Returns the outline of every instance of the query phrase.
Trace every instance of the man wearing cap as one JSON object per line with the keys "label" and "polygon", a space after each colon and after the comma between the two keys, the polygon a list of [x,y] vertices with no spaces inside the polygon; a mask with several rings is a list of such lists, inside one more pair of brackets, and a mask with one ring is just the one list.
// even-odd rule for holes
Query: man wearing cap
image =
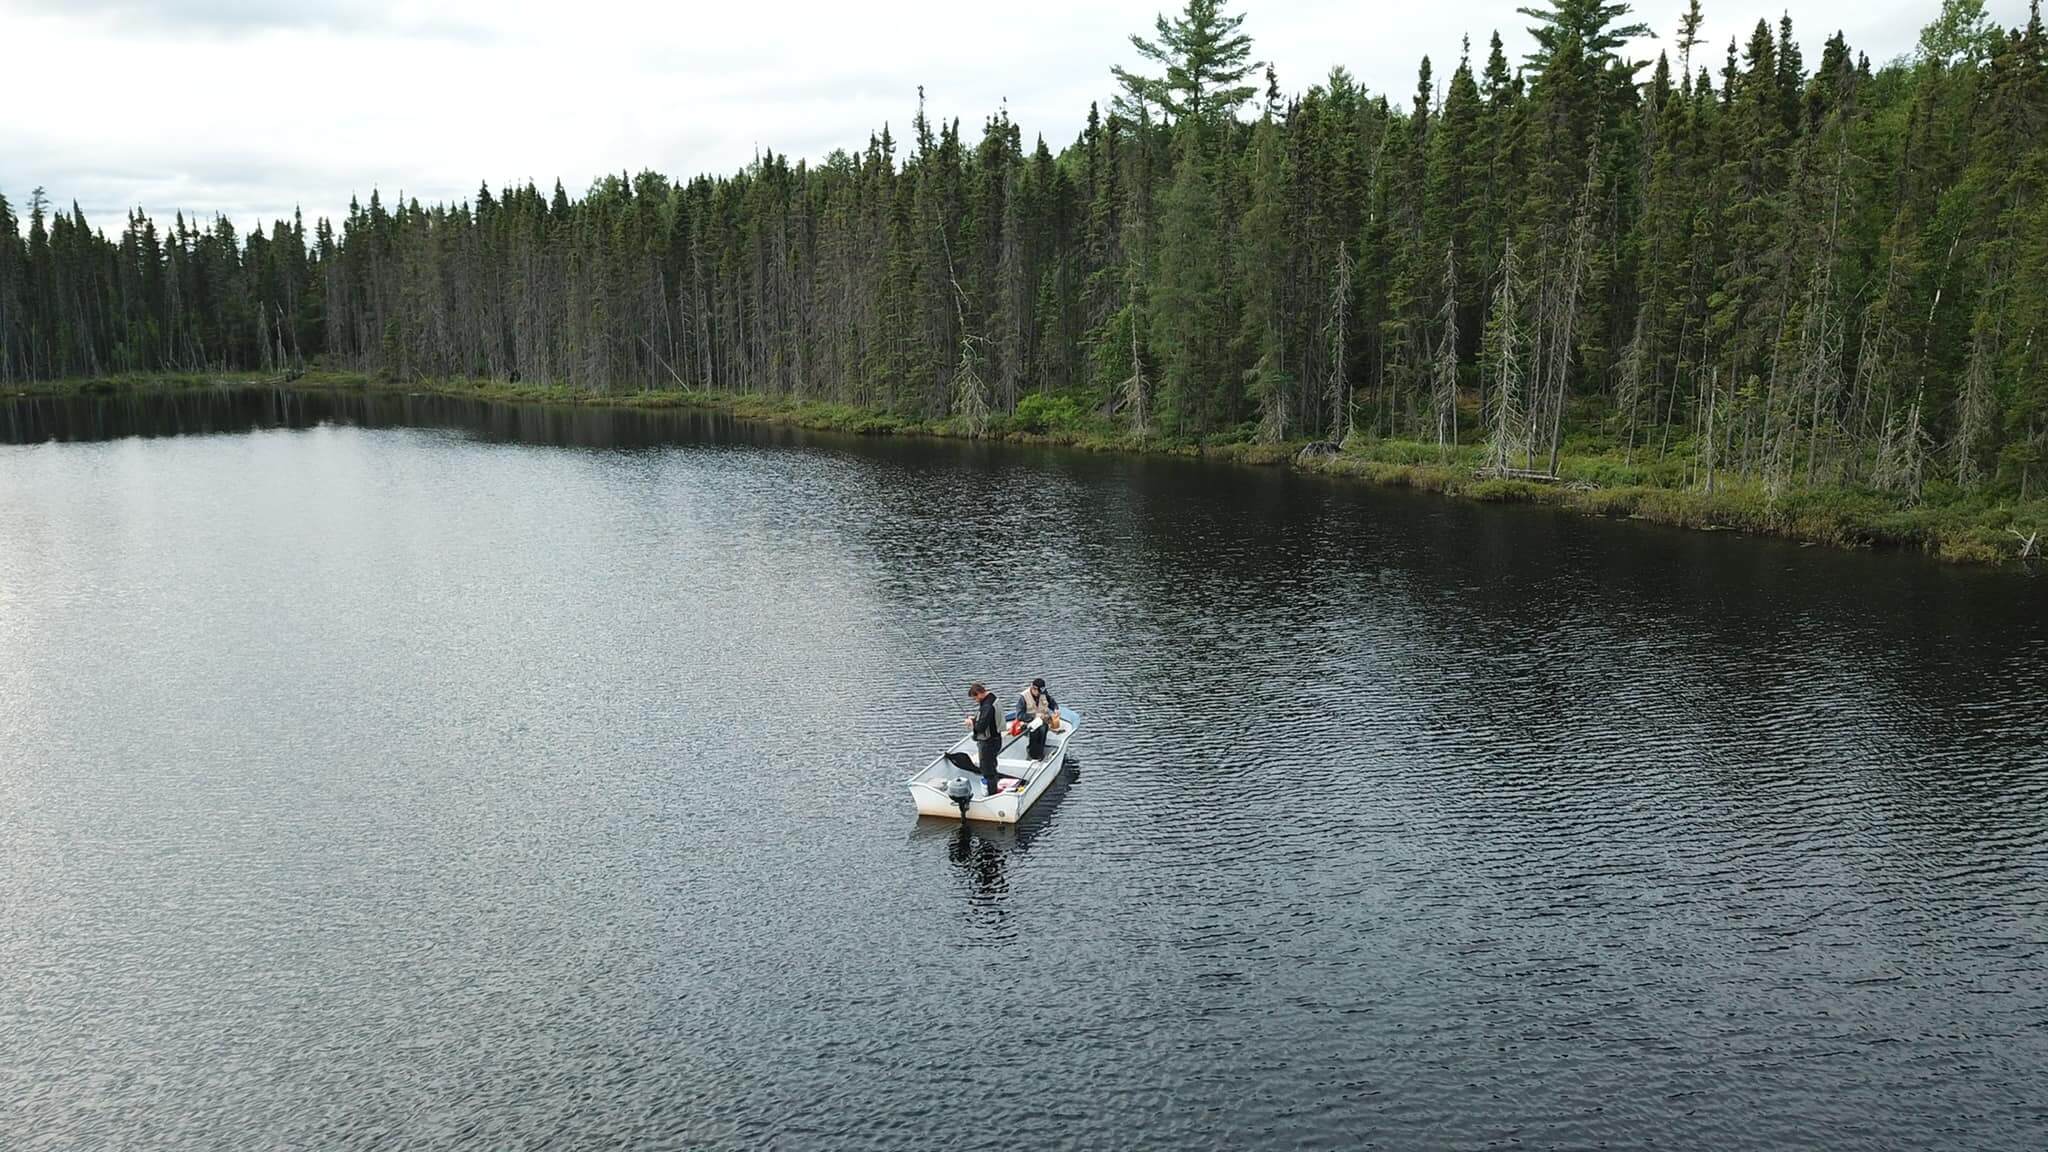
{"label": "man wearing cap", "polygon": [[1035,678],[1021,693],[1015,709],[1015,716],[1028,730],[1027,756],[1034,761],[1044,758],[1048,736],[1058,713],[1057,703],[1047,689],[1044,678]]}

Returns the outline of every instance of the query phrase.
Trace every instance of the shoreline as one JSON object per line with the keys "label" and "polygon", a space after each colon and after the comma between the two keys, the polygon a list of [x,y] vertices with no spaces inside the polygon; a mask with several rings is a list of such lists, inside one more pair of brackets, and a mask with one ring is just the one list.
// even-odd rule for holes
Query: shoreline
{"label": "shoreline", "polygon": [[1103,452],[1174,456],[1266,467],[1278,466],[1375,485],[1493,503],[1521,503],[1702,531],[1730,531],[1845,549],[1905,549],[1960,564],[1997,565],[2021,559],[2023,534],[2039,533],[2036,557],[2048,548],[2048,498],[2018,501],[1963,498],[1909,505],[1876,491],[1844,486],[1794,489],[1774,502],[1758,481],[1737,479],[1711,492],[1667,484],[1601,481],[1622,469],[1609,456],[1564,456],[1557,483],[1477,476],[1470,464],[1477,447],[1467,445],[1442,462],[1434,445],[1392,440],[1303,455],[1304,441],[1267,444],[1238,441],[1205,444],[1103,431],[1057,409],[1038,428],[1000,419],[977,435],[958,420],[933,421],[851,406],[753,394],[678,390],[604,394],[573,391],[560,386],[471,379],[382,382],[361,373],[310,371],[288,378],[251,373],[137,375],[16,384],[0,391],[3,399],[89,397],[226,388],[424,394],[505,403],[632,409],[692,409],[758,422],[853,435],[982,440]]}

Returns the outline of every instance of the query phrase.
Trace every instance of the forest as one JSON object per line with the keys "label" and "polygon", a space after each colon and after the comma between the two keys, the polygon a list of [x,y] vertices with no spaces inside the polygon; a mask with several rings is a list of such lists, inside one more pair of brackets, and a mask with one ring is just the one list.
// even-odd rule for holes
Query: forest
{"label": "forest", "polygon": [[[1131,41],[1145,64],[1104,74],[1115,97],[1057,149],[998,110],[971,132],[918,106],[907,127],[813,162],[768,152],[733,175],[610,174],[586,189],[482,186],[468,202],[426,205],[373,192],[339,221],[281,221],[244,237],[228,219],[156,221],[136,210],[111,234],[37,190],[0,206],[0,385],[138,374],[331,368],[389,381],[526,380],[585,394],[712,390],[897,413],[961,430],[1096,428],[1169,443],[1403,444],[1411,454],[1513,476],[1557,476],[1561,454],[1588,451],[1671,487],[1746,485],[1774,500],[1794,490],[1857,489],[1906,505],[1975,492],[2038,500],[2048,468],[2048,50],[2037,0],[2023,27],[2000,28],[1977,0],[1941,3],[1908,56],[1876,64],[1837,35],[1807,61],[1788,17],[1720,47],[1702,42],[1698,0],[1674,29],[1648,29],[1616,0],[1549,0],[1516,10],[1537,48],[1510,60],[1499,38],[1420,65],[1411,96],[1369,93],[1340,66],[1305,90],[1286,92],[1225,0],[1190,0]],[[1653,33],[1654,59],[1630,54]]]}

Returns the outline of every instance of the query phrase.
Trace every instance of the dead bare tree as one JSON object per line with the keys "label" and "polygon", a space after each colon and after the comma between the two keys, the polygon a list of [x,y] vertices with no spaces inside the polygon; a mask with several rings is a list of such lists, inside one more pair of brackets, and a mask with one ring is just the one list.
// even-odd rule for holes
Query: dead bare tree
{"label": "dead bare tree", "polygon": [[1802,383],[1809,392],[1812,403],[1808,429],[1806,485],[1814,484],[1818,460],[1828,434],[1823,420],[1840,425],[1835,417],[1845,384],[1842,374],[1843,323],[1836,306],[1834,273],[1840,245],[1841,222],[1847,201],[1853,191],[1847,174],[1852,159],[1844,111],[1839,108],[1829,121],[1828,134],[1834,144],[1825,178],[1828,200],[1827,224],[1816,253],[1810,278],[1811,290],[1802,335]]}
{"label": "dead bare tree", "polygon": [[1876,416],[1880,427],[1890,420],[1892,375],[1900,358],[1902,341],[1890,319],[1892,302],[1904,289],[1899,255],[1895,250],[1889,262],[1885,282],[1876,300],[1864,308],[1860,329],[1855,373],[1850,383],[1851,393],[1847,406],[1857,411],[1855,435],[1863,440],[1871,437],[1871,407],[1881,392],[1882,408]]}
{"label": "dead bare tree", "polygon": [[1138,315],[1135,302],[1130,305],[1131,375],[1120,381],[1115,390],[1120,399],[1119,405],[1129,414],[1132,433],[1142,441],[1149,435],[1149,383],[1145,375],[1140,344]]}
{"label": "dead bare tree", "polygon": [[1696,437],[1696,470],[1702,478],[1702,490],[1710,495],[1714,492],[1716,471],[1719,456],[1716,422],[1720,396],[1718,385],[1719,365],[1710,370],[1706,383],[1705,395],[1696,404],[1701,424]]}
{"label": "dead bare tree", "polygon": [[1872,487],[1902,495],[1908,503],[1918,503],[1923,489],[1925,463],[1928,447],[1928,438],[1922,426],[1920,397],[1916,397],[1904,413],[1892,413],[1882,434],[1872,477]]}
{"label": "dead bare tree", "polygon": [[1967,488],[1977,484],[1982,477],[1978,450],[1990,430],[1997,409],[1992,377],[1996,357],[1997,323],[1995,319],[1987,323],[1981,319],[1974,335],[1958,401],[1956,430],[1953,442],[1957,486]]}
{"label": "dead bare tree", "polygon": [[991,412],[991,408],[983,366],[986,360],[985,344],[991,343],[986,336],[975,333],[967,322],[966,296],[957,280],[948,276],[954,292],[960,335],[958,359],[953,380],[952,414],[964,421],[972,436],[978,438],[985,435]]}
{"label": "dead bare tree", "polygon": [[1590,268],[1594,238],[1595,213],[1600,201],[1601,178],[1597,141],[1586,157],[1586,179],[1550,274],[1543,277],[1538,297],[1538,327],[1537,383],[1531,406],[1531,427],[1528,442],[1528,467],[1533,470],[1537,437],[1548,436],[1547,476],[1556,476],[1561,443],[1562,421],[1569,394],[1568,380],[1577,336],[1581,293]]}
{"label": "dead bare tree", "polygon": [[[1631,339],[1623,350],[1615,395],[1615,403],[1623,428],[1625,443],[1625,459],[1632,461],[1635,444],[1639,412],[1645,391],[1645,371],[1649,357],[1645,329],[1646,324],[1645,309],[1638,309]],[[1652,401],[1652,416],[1656,415]]]}
{"label": "dead bare tree", "polygon": [[1456,294],[1455,249],[1447,244],[1444,268],[1444,301],[1438,317],[1441,326],[1432,382],[1431,397],[1440,461],[1447,458],[1449,449],[1457,443],[1457,424],[1458,312]]}
{"label": "dead bare tree", "polygon": [[[1783,497],[1789,485],[1793,470],[1797,431],[1799,427],[1804,376],[1803,367],[1794,367],[1791,371],[1794,380],[1789,384],[1785,381],[1787,355],[1774,355],[1771,360],[1770,375],[1763,406],[1760,456],[1769,501],[1774,504]],[[1779,335],[1774,344],[1781,349],[1784,344],[1782,316]]]}

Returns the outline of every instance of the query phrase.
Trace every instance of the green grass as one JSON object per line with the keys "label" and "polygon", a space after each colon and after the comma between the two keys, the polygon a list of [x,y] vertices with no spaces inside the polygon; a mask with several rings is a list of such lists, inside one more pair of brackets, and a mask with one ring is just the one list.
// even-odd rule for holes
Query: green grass
{"label": "green grass", "polygon": [[[1028,397],[1013,417],[993,417],[979,434],[958,419],[940,420],[849,405],[751,394],[677,390],[600,394],[549,384],[476,379],[421,379],[399,384],[356,373],[313,370],[282,384],[294,388],[425,393],[503,402],[715,411],[748,420],[854,435],[974,438],[1096,451],[1179,455],[1265,466],[1285,466],[1385,487],[1407,488],[1494,503],[1533,504],[1701,530],[1731,530],[1838,547],[1895,547],[1921,551],[1951,562],[1985,564],[2010,561],[2021,546],[2010,530],[2038,532],[2048,545],[2048,499],[2018,500],[2009,495],[1930,484],[1922,502],[1909,507],[1890,495],[1856,487],[1796,488],[1774,501],[1759,483],[1734,477],[1719,480],[1712,494],[1695,487],[1686,467],[1694,448],[1689,441],[1672,441],[1662,459],[1646,448],[1630,453],[1609,434],[1598,410],[1573,413],[1580,426],[1564,438],[1555,484],[1478,476],[1482,451],[1472,445],[1441,452],[1434,443],[1354,435],[1341,452],[1298,458],[1302,443],[1259,444],[1245,432],[1193,440],[1157,435],[1139,438],[1068,398]],[[259,373],[125,375],[16,385],[14,395],[85,395],[278,385],[278,378]],[[1477,422],[1469,411],[1461,417],[1468,434]]]}
{"label": "green grass", "polygon": [[1900,547],[1963,563],[2001,563],[2016,557],[2022,544],[2010,531],[2048,535],[2048,500],[2021,501],[1984,492],[1961,493],[1931,484],[1922,503],[1908,506],[1889,494],[1856,487],[1795,488],[1774,501],[1760,482],[1724,478],[1711,494],[1689,484],[1682,465],[1628,462],[1618,454],[1561,455],[1556,484],[1477,476],[1477,450],[1454,451],[1439,464],[1435,446],[1384,440],[1351,445],[1339,455],[1304,461],[1302,467],[1386,485],[1413,487],[1487,502],[1537,504],[1597,515],[1622,517],[1697,530],[1731,530],[1845,548]]}

